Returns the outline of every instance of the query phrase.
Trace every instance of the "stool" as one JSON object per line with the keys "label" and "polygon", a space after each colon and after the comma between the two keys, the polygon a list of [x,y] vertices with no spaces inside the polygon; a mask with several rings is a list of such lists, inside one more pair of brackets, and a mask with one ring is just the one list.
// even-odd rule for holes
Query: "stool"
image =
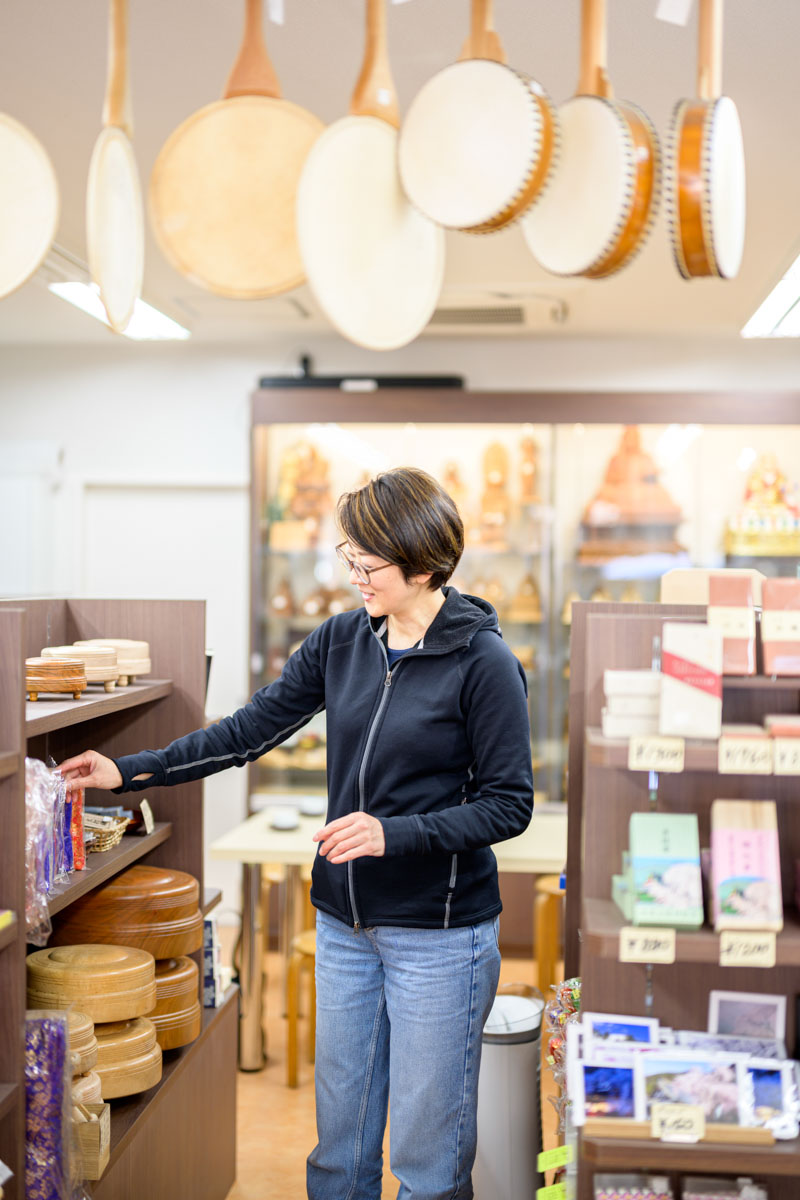
{"label": "stool", "polygon": [[262,927],[264,931],[264,943],[265,949],[269,949],[270,911],[270,900],[272,887],[284,884],[286,880],[286,869],[283,864],[270,863],[261,865],[261,874]]}
{"label": "stool", "polygon": [[288,967],[287,984],[287,1013],[288,1027],[287,1050],[287,1086],[294,1088],[298,1086],[298,1051],[299,995],[302,968],[310,968],[309,1031],[308,1062],[314,1063],[316,1012],[316,992],[314,975],[316,943],[316,930],[308,929],[299,934],[293,939]]}
{"label": "stool", "polygon": [[564,893],[560,885],[560,875],[542,875],[535,880],[534,931],[537,966],[537,981],[539,990],[546,995],[551,985],[556,982],[556,965],[560,956],[560,916]]}

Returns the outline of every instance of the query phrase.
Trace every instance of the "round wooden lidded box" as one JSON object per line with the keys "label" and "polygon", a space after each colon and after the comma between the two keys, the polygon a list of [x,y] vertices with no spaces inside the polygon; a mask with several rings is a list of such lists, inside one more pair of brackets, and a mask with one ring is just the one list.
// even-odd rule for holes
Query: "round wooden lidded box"
{"label": "round wooden lidded box", "polygon": [[71,1092],[73,1104],[98,1104],[103,1102],[102,1086],[100,1077],[94,1069],[87,1073],[74,1077],[72,1081]]}
{"label": "round wooden lidded box", "polygon": [[82,1075],[93,1069],[97,1061],[97,1041],[94,1031],[94,1022],[84,1013],[71,1009],[68,1014],[69,1044],[70,1059],[73,1075]]}
{"label": "round wooden lidded box", "polygon": [[175,959],[169,959],[156,962],[156,1007],[148,1016],[156,1028],[158,1041],[162,1049],[172,1049],[188,1044],[200,1035],[202,1024],[202,1012],[198,998],[198,966],[191,958],[181,956]]}
{"label": "round wooden lidded box", "polygon": [[83,662],[88,683],[100,683],[106,692],[113,690],[120,675],[120,669],[117,663],[117,651],[110,646],[84,646],[70,645],[66,646],[42,647],[41,656],[47,659],[77,659]]}
{"label": "round wooden lidded box", "polygon": [[203,916],[199,909],[199,883],[191,874],[167,868],[137,864],[73,903],[57,923],[50,944],[83,943],[108,943],[140,947],[159,960],[192,953],[203,946]]}
{"label": "round wooden lidded box", "polygon": [[130,1095],[146,1090],[160,1081],[162,1073],[162,1058],[161,1049],[156,1040],[156,1031],[152,1021],[146,1018],[138,1018],[134,1020],[109,1023],[97,1027],[98,1051],[97,1073],[100,1077],[104,1100]]}
{"label": "round wooden lidded box", "polygon": [[150,647],[148,642],[121,638],[96,638],[76,641],[75,646],[103,646],[113,648],[117,653],[117,657],[120,673],[119,686],[127,686],[135,677],[149,675],[151,671]]}
{"label": "round wooden lidded box", "polygon": [[64,1009],[74,1005],[95,1022],[107,1022],[125,1020],[148,1013],[156,1003],[155,963],[152,955],[141,949],[120,945],[89,945],[52,946],[32,953],[26,960],[27,970],[28,1005],[32,1007]]}
{"label": "round wooden lidded box", "polygon": [[72,695],[74,699],[80,699],[82,693],[88,686],[83,662],[78,659],[32,657],[25,660],[25,690],[29,700],[36,701],[39,694],[64,693]]}

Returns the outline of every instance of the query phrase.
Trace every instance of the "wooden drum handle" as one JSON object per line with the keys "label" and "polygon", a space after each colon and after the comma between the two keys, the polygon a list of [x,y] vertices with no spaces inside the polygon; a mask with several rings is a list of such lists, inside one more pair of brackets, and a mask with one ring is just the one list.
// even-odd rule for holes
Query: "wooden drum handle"
{"label": "wooden drum handle", "polygon": [[697,92],[700,99],[713,100],[721,96],[722,59],[723,0],[700,0],[698,23],[698,61]]}
{"label": "wooden drum handle", "polygon": [[245,28],[239,54],[228,78],[224,93],[224,99],[248,95],[258,95],[279,99],[282,94],[277,76],[267,52],[263,34],[262,0],[245,0],[246,5]]}
{"label": "wooden drum handle", "polygon": [[613,94],[607,70],[606,0],[582,0],[581,43],[581,63],[578,93],[610,98]]}
{"label": "wooden drum handle", "polygon": [[103,124],[107,126],[118,127],[130,137],[132,133],[132,125],[127,45],[128,41],[128,0],[110,0],[109,14],[108,61],[108,77],[103,112]]}
{"label": "wooden drum handle", "polygon": [[460,60],[479,59],[486,59],[504,64],[508,61],[501,42],[493,27],[493,0],[472,0],[471,11],[470,33],[460,52]]}
{"label": "wooden drum handle", "polygon": [[372,116],[383,120],[397,129],[400,124],[398,99],[389,61],[386,28],[386,0],[366,0],[366,22],[365,51],[361,71],[351,99],[350,114],[358,116]]}

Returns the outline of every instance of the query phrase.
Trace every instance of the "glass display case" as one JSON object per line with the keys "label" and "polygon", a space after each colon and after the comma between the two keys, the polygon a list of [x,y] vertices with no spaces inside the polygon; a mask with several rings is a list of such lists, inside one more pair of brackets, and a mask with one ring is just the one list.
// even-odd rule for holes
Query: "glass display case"
{"label": "glass display case", "polygon": [[[497,608],[504,636],[527,672],[537,801],[560,802],[566,795],[566,769],[570,610],[573,600],[657,601],[661,575],[674,566],[754,565],[766,575],[797,574],[800,556],[800,427],[790,424],[709,424],[646,421],[648,411],[669,415],[669,405],[636,396],[627,407],[639,424],[559,419],[566,407],[557,395],[460,393],[449,388],[445,393],[378,392],[356,400],[339,392],[255,393],[253,427],[251,628],[253,689],[276,679],[288,655],[319,622],[360,602],[336,556],[335,504],[338,496],[392,465],[416,465],[436,476],[456,500],[466,525],[466,551],[452,582],[459,590],[483,596]],[[323,714],[253,765],[251,794],[282,792],[322,791],[325,784],[325,721]],[[572,411],[601,415],[591,396],[576,407],[571,397]]]}

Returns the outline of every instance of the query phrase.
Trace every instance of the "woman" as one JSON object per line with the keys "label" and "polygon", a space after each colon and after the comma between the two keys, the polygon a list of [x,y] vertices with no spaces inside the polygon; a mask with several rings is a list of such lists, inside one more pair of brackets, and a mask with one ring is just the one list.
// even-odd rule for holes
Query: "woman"
{"label": "woman", "polygon": [[501,905],[492,843],[520,834],[531,820],[533,788],[524,672],[500,636],[496,614],[488,603],[445,587],[463,552],[463,525],[454,504],[434,479],[416,468],[389,471],[339,500],[338,521],[344,541],[337,549],[365,606],[330,618],[311,633],[287,663],[280,678],[230,717],[160,749],[112,760],[90,751],[61,765],[72,785],[127,791],[191,780],[252,761],[286,738],[324,708],[327,722],[329,820],[319,832],[311,895],[317,913],[317,1004],[316,1093],[319,1142],[307,1161],[309,1200],[380,1200],[382,1176],[382,1144],[391,1094],[391,1168],[400,1181],[398,1200],[466,1200],[473,1195],[470,1176],[475,1154],[477,1091],[482,1029],[496,991],[500,960],[496,936]]}

